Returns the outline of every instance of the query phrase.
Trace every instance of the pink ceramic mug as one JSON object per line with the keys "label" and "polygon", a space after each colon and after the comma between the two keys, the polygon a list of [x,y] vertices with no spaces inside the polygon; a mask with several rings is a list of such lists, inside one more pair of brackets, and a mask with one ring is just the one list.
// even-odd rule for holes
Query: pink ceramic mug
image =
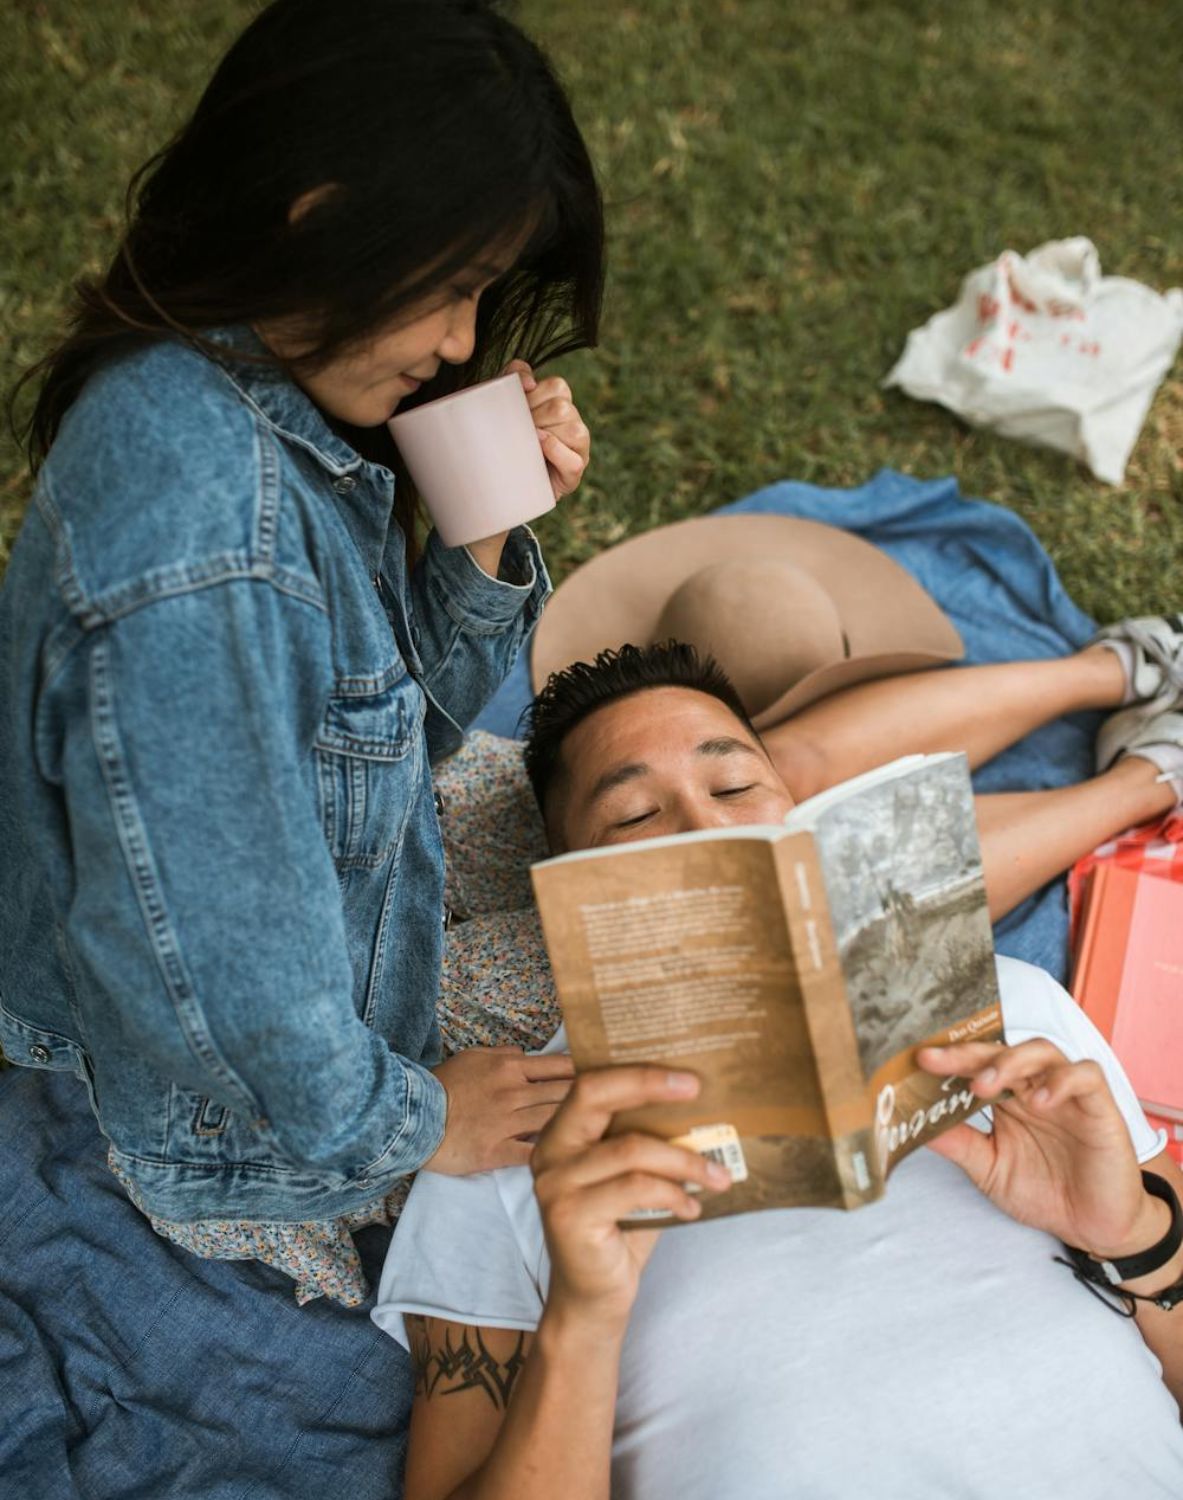
{"label": "pink ceramic mug", "polygon": [[444,545],[453,548],[509,530],[554,508],[555,500],[547,466],[520,376],[512,372],[391,417],[388,426]]}

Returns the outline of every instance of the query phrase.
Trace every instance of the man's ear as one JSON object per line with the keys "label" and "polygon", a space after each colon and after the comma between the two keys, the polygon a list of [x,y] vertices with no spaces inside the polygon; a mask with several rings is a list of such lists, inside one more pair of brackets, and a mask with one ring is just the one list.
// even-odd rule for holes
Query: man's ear
{"label": "man's ear", "polygon": [[560,819],[549,815],[544,817],[544,828],[546,835],[549,854],[555,856],[568,852],[562,832]]}
{"label": "man's ear", "polygon": [[565,774],[560,764],[555,766],[545,793],[540,810],[549,853],[552,857],[569,851],[563,828],[563,814],[565,807]]}

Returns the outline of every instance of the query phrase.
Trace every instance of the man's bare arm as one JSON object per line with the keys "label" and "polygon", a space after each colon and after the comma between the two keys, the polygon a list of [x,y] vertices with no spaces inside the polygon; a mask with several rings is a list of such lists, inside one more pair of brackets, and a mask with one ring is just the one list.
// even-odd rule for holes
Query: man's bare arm
{"label": "man's bare arm", "polygon": [[[1183,1304],[1166,1313],[1150,1303],[1138,1302],[1135,1320],[1144,1339],[1163,1367],[1163,1378],[1183,1413]],[[1178,1283],[1183,1277],[1183,1248],[1169,1262],[1147,1278],[1127,1283],[1130,1290],[1148,1295],[1152,1295]],[[1167,1180],[1183,1203],[1183,1177],[1177,1164],[1164,1152],[1144,1164],[1145,1169]]]}
{"label": "man's bare arm", "polygon": [[434,1318],[408,1317],[415,1386],[405,1485],[406,1500],[552,1500],[608,1500],[609,1460],[622,1335],[589,1325],[561,1327],[562,1319],[545,1315],[537,1334],[469,1326]]}
{"label": "man's bare arm", "polygon": [[494,1410],[504,1412],[523,1364],[532,1335],[523,1331],[489,1330],[418,1315],[408,1315],[405,1321],[409,1337],[415,1395],[426,1400],[473,1391],[482,1392]]}
{"label": "man's bare arm", "polygon": [[405,1495],[412,1500],[609,1500],[612,1439],[621,1349],[641,1272],[658,1236],[654,1231],[621,1232],[620,1220],[637,1209],[657,1209],[687,1221],[699,1217],[701,1206],[685,1185],[720,1190],[731,1183],[727,1172],[697,1154],[650,1136],[625,1135],[604,1139],[614,1113],[647,1103],[695,1097],[699,1083],[694,1076],[651,1067],[613,1068],[581,1076],[538,1142],[531,1163],[551,1261],[550,1291],[535,1335],[423,1317],[407,1318],[416,1385],[409,1440]]}

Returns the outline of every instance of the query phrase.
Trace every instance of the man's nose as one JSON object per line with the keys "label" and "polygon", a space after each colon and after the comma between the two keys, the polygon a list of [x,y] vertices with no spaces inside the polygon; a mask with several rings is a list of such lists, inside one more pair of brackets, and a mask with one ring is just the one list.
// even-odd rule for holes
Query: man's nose
{"label": "man's nose", "polygon": [[685,799],[679,810],[677,832],[691,832],[713,828],[730,826],[735,820],[730,814],[726,804],[708,796]]}

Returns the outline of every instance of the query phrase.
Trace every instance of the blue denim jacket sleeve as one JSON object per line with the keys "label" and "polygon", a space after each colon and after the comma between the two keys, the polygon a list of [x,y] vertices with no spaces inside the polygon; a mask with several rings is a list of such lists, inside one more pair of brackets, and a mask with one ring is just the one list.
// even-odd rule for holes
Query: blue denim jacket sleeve
{"label": "blue denim jacket sleeve", "polygon": [[432,710],[427,721],[429,749],[433,762],[457,749],[467,726],[474,720],[508,674],[552,590],[537,541],[527,527],[518,527],[507,537],[498,580],[487,576],[464,547],[446,548],[433,529],[410,579],[413,636]]}
{"label": "blue denim jacket sleeve", "polygon": [[86,644],[86,677],[70,704],[61,704],[77,887],[69,923],[77,950],[133,1043],[168,1078],[244,1113],[283,1158],[311,1169],[369,1178],[377,1192],[430,1157],[442,1140],[447,1096],[431,1072],[394,1052],[356,1013],[338,877],[319,822],[308,752],[323,714],[330,680],[330,620],[321,606],[259,579],[238,579],[161,598],[93,632]]}

